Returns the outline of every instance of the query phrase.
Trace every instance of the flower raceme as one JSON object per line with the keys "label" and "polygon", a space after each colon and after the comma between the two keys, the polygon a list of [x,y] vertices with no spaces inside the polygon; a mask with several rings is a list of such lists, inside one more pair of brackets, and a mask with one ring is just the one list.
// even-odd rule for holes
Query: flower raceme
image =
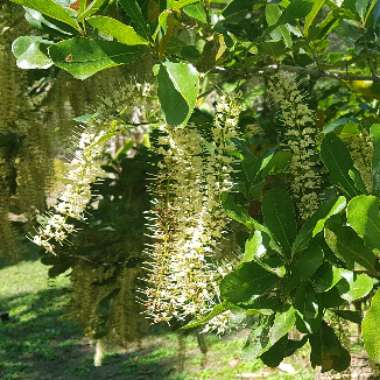
{"label": "flower raceme", "polygon": [[[162,161],[158,164],[159,172],[151,186],[152,202],[152,209],[148,218],[154,243],[147,249],[150,260],[148,264],[147,288],[143,290],[145,306],[149,317],[156,323],[162,322],[185,321],[195,315],[205,315],[218,301],[218,281],[230,271],[232,264],[223,259],[223,238],[228,228],[228,222],[220,203],[220,193],[232,189],[233,159],[230,154],[233,147],[231,139],[238,137],[237,128],[238,109],[222,98],[218,104],[214,125],[211,130],[211,143],[207,141],[193,125],[183,129],[166,126],[162,128],[163,135],[159,140],[158,152],[162,155]],[[226,315],[209,322],[221,334],[226,327]]]}
{"label": "flower raceme", "polygon": [[320,201],[320,195],[322,184],[322,176],[320,170],[321,165],[318,154],[317,145],[317,131],[315,125],[315,115],[306,103],[304,95],[300,91],[295,77],[292,73],[280,72],[276,77],[271,80],[268,90],[270,96],[279,108],[280,118],[282,123],[285,128],[281,137],[283,147],[291,152],[292,156],[289,169],[290,181],[290,188],[297,205],[298,212],[301,219],[304,220],[311,216],[318,208]]}

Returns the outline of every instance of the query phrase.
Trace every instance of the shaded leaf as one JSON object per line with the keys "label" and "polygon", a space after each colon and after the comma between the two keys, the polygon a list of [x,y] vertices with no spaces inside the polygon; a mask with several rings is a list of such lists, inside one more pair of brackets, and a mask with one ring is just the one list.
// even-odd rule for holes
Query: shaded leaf
{"label": "shaded leaf", "polygon": [[265,224],[269,229],[275,238],[285,251],[290,254],[292,244],[296,236],[297,230],[295,210],[293,202],[286,190],[278,188],[274,188],[265,193],[262,206],[262,210],[264,217]]}

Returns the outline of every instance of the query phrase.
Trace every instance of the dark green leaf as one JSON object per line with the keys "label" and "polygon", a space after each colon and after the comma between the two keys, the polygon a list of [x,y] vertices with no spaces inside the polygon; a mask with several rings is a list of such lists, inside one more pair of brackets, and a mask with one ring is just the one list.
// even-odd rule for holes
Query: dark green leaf
{"label": "dark green leaf", "polygon": [[292,244],[296,236],[297,230],[295,211],[294,205],[287,191],[279,188],[275,188],[266,192],[264,196],[262,208],[265,224],[272,233],[275,238],[285,251],[290,255]]}
{"label": "dark green leaf", "polygon": [[294,260],[293,271],[294,276],[299,280],[304,281],[312,277],[318,269],[323,263],[323,257],[324,257],[322,248],[316,243],[312,243],[309,248],[301,252],[295,256]]}
{"label": "dark green leaf", "polygon": [[183,327],[182,326],[181,330],[189,330],[197,328],[204,326],[204,325],[215,317],[221,314],[227,310],[227,309],[226,305],[222,304],[217,304],[208,314],[202,317],[192,321],[187,324]]}
{"label": "dark green leaf", "polygon": [[300,230],[297,235],[292,249],[293,253],[296,253],[303,250],[307,248],[312,238],[319,234],[323,229],[326,223],[329,219],[331,217],[338,214],[345,209],[346,205],[346,197],[340,196],[339,198],[331,200],[322,204],[319,208],[304,224]]}
{"label": "dark green leaf", "polygon": [[134,60],[138,59],[143,51],[141,47],[133,46],[128,46],[115,42],[92,40],[85,38],[72,38],[74,39],[65,40],[50,47],[49,54],[55,65],[60,68],[68,72],[76,78],[84,80],[98,72],[106,69],[133,62]]}
{"label": "dark green leaf", "polygon": [[303,0],[292,0],[284,11],[279,20],[278,24],[283,24],[287,23],[294,24],[296,20],[305,17],[312,11],[313,5],[313,1]]}
{"label": "dark green leaf", "polygon": [[299,349],[304,346],[309,337],[305,336],[300,340],[293,340],[289,339],[287,335],[282,338],[267,351],[260,356],[260,358],[264,363],[266,365],[273,368],[277,367],[283,360],[285,358],[292,355]]}
{"label": "dark green leaf", "polygon": [[269,333],[269,339],[268,344],[270,348],[276,343],[283,337],[286,336],[295,325],[296,321],[296,310],[292,307],[284,312],[280,312],[276,313],[274,321]]}
{"label": "dark green leaf", "polygon": [[332,252],[335,254],[346,263],[347,268],[353,269],[356,262],[371,272],[375,274],[377,266],[377,259],[370,249],[365,246],[363,242],[358,236],[350,227],[329,225],[331,226],[325,228],[325,240]]}
{"label": "dark green leaf", "polygon": [[344,191],[351,197],[360,194],[354,183],[349,173],[355,171],[353,162],[349,152],[345,145],[333,132],[324,137],[321,147],[321,155],[323,162],[328,169],[335,184],[341,186]]}
{"label": "dark green leaf", "polygon": [[142,12],[138,0],[118,0],[121,6],[125,12],[130,18],[135,28],[140,34],[146,38],[148,38],[150,35],[148,23],[144,16]]}
{"label": "dark green leaf", "polygon": [[317,272],[313,278],[313,284],[314,290],[318,293],[326,292],[333,288],[342,278],[342,274],[343,270],[334,266],[332,266],[326,262]]}
{"label": "dark green leaf", "polygon": [[350,366],[350,353],[342,346],[334,332],[334,330],[324,322],[323,322],[318,333],[311,335],[309,339],[311,347],[310,361],[313,367],[320,366],[322,367],[322,372],[329,371],[333,369],[339,372],[343,371]]}
{"label": "dark green leaf", "polygon": [[362,313],[361,311],[345,310],[341,310],[337,309],[332,311],[340,317],[351,322],[359,324],[362,322]]}
{"label": "dark green leaf", "polygon": [[221,296],[223,300],[228,302],[237,303],[248,301],[253,295],[260,295],[271,289],[274,289],[278,284],[279,278],[273,273],[267,270],[260,265],[254,262],[242,263],[238,268],[223,278],[220,285]]}
{"label": "dark green leaf", "polygon": [[187,123],[195,107],[199,89],[199,76],[197,71],[193,65],[185,63],[164,62],[166,63],[161,64],[158,76],[158,94],[162,108],[168,124],[176,126]]}

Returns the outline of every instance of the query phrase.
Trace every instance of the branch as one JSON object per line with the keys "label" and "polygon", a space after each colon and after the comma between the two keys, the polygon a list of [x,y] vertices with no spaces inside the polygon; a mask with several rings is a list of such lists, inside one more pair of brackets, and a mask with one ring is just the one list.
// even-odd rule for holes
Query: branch
{"label": "branch", "polygon": [[336,73],[329,71],[307,68],[299,66],[283,65],[272,65],[259,71],[259,72],[263,73],[267,71],[273,71],[282,70],[286,71],[302,73],[306,73],[312,75],[312,76],[327,77],[339,80],[347,80],[351,81],[356,80],[372,80],[374,79],[372,75],[359,75],[344,73]]}

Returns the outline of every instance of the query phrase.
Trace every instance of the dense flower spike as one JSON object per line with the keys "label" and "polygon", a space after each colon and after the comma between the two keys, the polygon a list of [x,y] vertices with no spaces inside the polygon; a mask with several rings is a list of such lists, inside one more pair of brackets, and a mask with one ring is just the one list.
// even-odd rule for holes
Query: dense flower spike
{"label": "dense flower spike", "polygon": [[47,214],[41,217],[41,224],[36,234],[33,238],[33,242],[46,250],[47,252],[54,253],[57,244],[62,245],[69,235],[74,231],[74,227],[69,221],[70,218],[83,221],[85,208],[92,198],[91,189],[91,185],[99,178],[104,177],[105,173],[101,168],[102,164],[101,158],[103,150],[103,144],[101,144],[101,138],[105,135],[105,131],[101,131],[85,129],[81,134],[78,147],[74,154],[74,158],[67,164],[65,180],[65,184],[55,204]]}
{"label": "dense flower spike", "polygon": [[163,157],[159,165],[160,171],[151,189],[153,208],[151,218],[151,229],[154,242],[148,253],[151,257],[150,269],[147,281],[149,286],[145,291],[147,313],[154,322],[169,322],[173,320],[185,320],[192,316],[207,313],[218,299],[218,280],[228,273],[231,265],[221,264],[221,243],[227,228],[228,222],[220,205],[220,196],[223,191],[231,190],[232,185],[233,159],[229,154],[232,148],[231,139],[237,137],[237,124],[238,110],[230,106],[225,99],[221,99],[217,108],[216,121],[211,131],[212,141],[208,144],[195,127],[188,127],[184,129],[164,127],[158,151]]}
{"label": "dense flower spike", "polygon": [[299,89],[297,84],[295,75],[285,72],[280,72],[270,81],[268,90],[271,97],[278,106],[280,110],[280,117],[285,129],[282,135],[283,143],[284,147],[292,152],[292,156],[290,164],[290,172],[291,180],[290,187],[297,205],[300,218],[304,220],[311,216],[318,207],[320,202],[320,194],[322,183],[322,177],[320,171],[321,164],[319,161],[317,146],[317,131],[314,125],[315,121],[315,115],[305,102],[305,98]]}
{"label": "dense flower spike", "polygon": [[351,141],[349,146],[350,152],[356,168],[359,171],[368,192],[372,194],[373,188],[372,166],[373,154],[373,144],[370,135],[367,130],[363,129],[360,133],[353,137]]}

